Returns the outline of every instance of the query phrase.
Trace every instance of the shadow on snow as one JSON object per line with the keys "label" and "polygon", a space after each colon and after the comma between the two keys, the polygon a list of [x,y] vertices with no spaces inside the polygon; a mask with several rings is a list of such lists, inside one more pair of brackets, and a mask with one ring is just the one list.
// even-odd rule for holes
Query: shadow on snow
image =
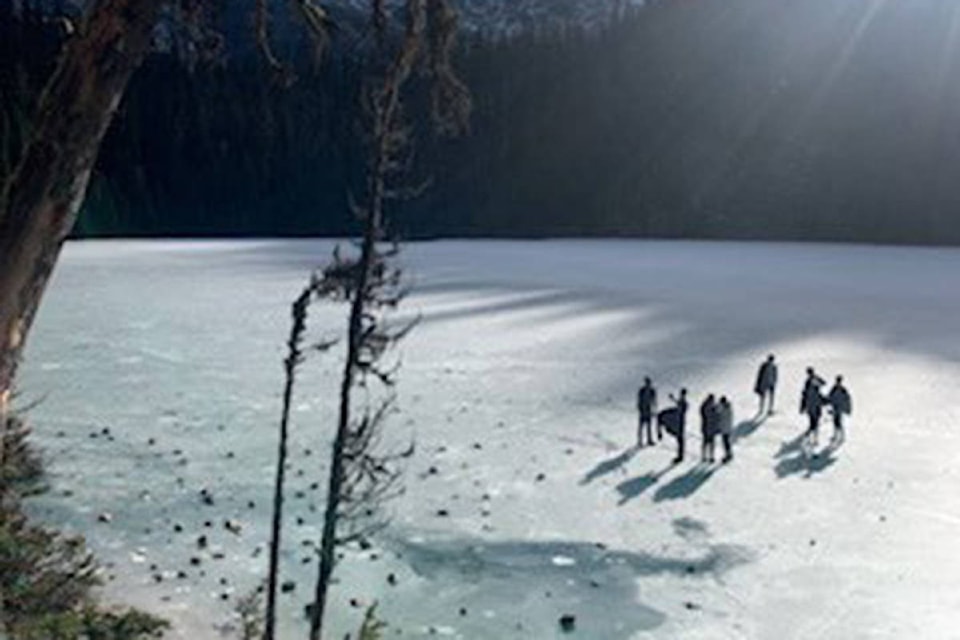
{"label": "shadow on snow", "polygon": [[[688,498],[703,487],[721,467],[700,463],[661,487],[654,493],[654,502],[660,502]],[[646,473],[619,483],[615,488],[620,495],[619,507],[641,495],[657,484],[669,472],[679,464],[673,463],[659,471]],[[622,467],[637,454],[638,449],[634,447],[614,457],[603,461],[589,471],[581,482],[582,485]],[[753,435],[766,420],[767,416],[760,414],[740,423],[734,428],[734,444]]]}
{"label": "shadow on snow", "polygon": [[482,624],[484,636],[495,631],[516,632],[515,624],[521,624],[528,637],[552,637],[559,613],[577,614],[577,625],[588,638],[625,638],[639,631],[655,629],[667,621],[664,613],[638,602],[637,578],[669,574],[694,578],[718,579],[728,572],[754,560],[753,554],[746,548],[734,545],[708,544],[706,526],[696,522],[695,530],[690,529],[690,523],[679,523],[676,533],[690,542],[692,536],[699,541],[697,555],[686,557],[611,550],[600,544],[519,540],[490,542],[474,538],[394,540],[392,544],[418,578],[430,581],[431,607],[436,607],[435,622],[447,623],[465,633],[469,631],[455,612],[465,602],[474,610],[489,611],[496,615],[472,624]]}
{"label": "shadow on snow", "polygon": [[670,465],[656,472],[650,472],[622,482],[617,485],[616,489],[621,497],[617,505],[620,506],[637,497],[653,486],[665,475],[672,469],[676,467],[678,463],[671,463]]}
{"label": "shadow on snow", "polygon": [[631,447],[613,457],[601,461],[582,478],[579,484],[586,485],[593,481],[624,467],[627,463],[635,457],[639,450],[639,447]]}
{"label": "shadow on snow", "polygon": [[816,453],[809,444],[804,432],[792,439],[781,443],[781,447],[774,457],[779,460],[773,468],[779,480],[792,476],[800,476],[806,479],[810,478],[827,470],[835,464],[838,460],[835,454],[843,444],[843,439],[833,438],[826,448]]}
{"label": "shadow on snow", "polygon": [[713,476],[719,468],[718,466],[710,466],[699,462],[696,466],[659,488],[654,495],[654,502],[683,499],[690,497],[705,485]]}
{"label": "shadow on snow", "polygon": [[757,413],[755,416],[738,424],[734,429],[734,443],[742,439],[752,436],[767,419],[770,414],[762,413]]}

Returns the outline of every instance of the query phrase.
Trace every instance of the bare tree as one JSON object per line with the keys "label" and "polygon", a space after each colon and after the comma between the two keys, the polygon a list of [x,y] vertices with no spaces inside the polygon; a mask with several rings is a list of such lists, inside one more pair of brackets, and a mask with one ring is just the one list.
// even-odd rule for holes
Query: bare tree
{"label": "bare tree", "polygon": [[[412,454],[412,447],[401,453],[379,454],[380,428],[394,403],[394,374],[397,368],[380,366],[379,361],[390,345],[396,344],[413,326],[412,321],[393,331],[379,321],[377,314],[385,308],[396,308],[403,296],[400,270],[394,269],[387,275],[386,259],[396,255],[396,248],[385,251],[375,250],[375,266],[367,288],[363,337],[355,368],[363,386],[367,386],[367,377],[372,375],[389,393],[375,404],[368,403],[360,419],[349,424],[343,446],[333,450],[334,463],[338,455],[343,458],[343,482],[339,486],[339,508],[335,513],[339,525],[350,530],[336,542],[342,543],[369,535],[384,523],[376,517],[380,505],[398,492],[400,474],[391,463]],[[351,302],[358,294],[359,261],[342,258],[338,246],[331,262],[319,275],[315,274],[291,305],[291,324],[284,367],[285,376],[278,444],[263,639],[271,640],[275,637],[285,482],[291,409],[298,371],[309,352],[325,352],[336,344],[337,340],[323,340],[305,350],[303,345],[310,305],[316,301]]]}
{"label": "bare tree", "polygon": [[[267,640],[274,638],[276,623],[276,609],[279,578],[279,556],[282,543],[282,525],[290,420],[290,415],[298,370],[306,358],[303,342],[311,303],[318,299],[339,297],[342,287],[336,274],[322,276],[312,275],[310,280],[291,305],[291,326],[287,344],[287,356],[284,360],[284,386],[278,444],[277,464],[272,507],[272,518],[263,637]],[[336,344],[337,340],[327,340],[311,345],[309,352],[325,352]]]}
{"label": "bare tree", "polygon": [[288,343],[288,353],[284,363],[285,379],[278,444],[277,465],[274,491],[267,587],[267,597],[263,638],[270,640],[274,637],[276,621],[276,607],[279,572],[279,556],[281,544],[282,523],[290,412],[298,367],[303,361],[302,339],[305,331],[309,305],[317,290],[317,279],[312,277],[310,283],[303,290],[293,303],[291,309],[292,322]]}
{"label": "bare tree", "polygon": [[[393,329],[385,317],[385,312],[396,308],[404,296],[400,269],[394,265],[399,246],[386,243],[385,204],[403,193],[396,183],[410,165],[410,133],[403,114],[403,89],[421,62],[434,74],[434,112],[441,130],[454,131],[462,127],[469,109],[466,91],[445,65],[457,22],[446,0],[407,0],[404,33],[391,56],[382,16],[383,2],[373,4],[381,20],[375,22],[380,52],[387,54],[383,76],[363,95],[368,119],[370,151],[365,198],[356,211],[364,226],[357,256],[347,259],[335,256],[334,264],[324,272],[324,278],[339,283],[350,307],[347,331],[347,351],[341,381],[337,429],[333,444],[316,585],[311,615],[310,640],[320,640],[331,579],[335,567],[337,546],[367,537],[386,525],[379,506],[402,491],[397,461],[412,454],[414,448],[392,453],[381,453],[380,443],[384,421],[394,406],[394,368],[384,367],[382,356],[412,328],[412,323]],[[379,384],[386,393],[380,400],[370,400],[370,383]],[[359,411],[354,407],[357,388],[367,390],[366,403]]]}

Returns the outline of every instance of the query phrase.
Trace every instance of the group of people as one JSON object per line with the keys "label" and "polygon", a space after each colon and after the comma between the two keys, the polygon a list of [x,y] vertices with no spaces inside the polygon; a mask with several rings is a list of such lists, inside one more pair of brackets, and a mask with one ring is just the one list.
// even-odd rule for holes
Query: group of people
{"label": "group of people", "polygon": [[843,417],[852,413],[852,399],[850,394],[843,383],[843,376],[838,375],[828,393],[824,396],[821,391],[826,382],[818,376],[812,367],[807,367],[806,378],[801,396],[800,412],[808,416],[809,424],[806,436],[810,446],[817,446],[820,422],[825,408],[829,408],[833,418],[834,432],[832,438],[835,443],[839,444],[844,438]]}
{"label": "group of people", "polygon": [[[638,447],[651,446],[663,439],[664,430],[677,440],[677,454],[673,462],[678,463],[684,459],[685,447],[686,415],[689,407],[688,392],[684,387],[677,396],[669,395],[673,406],[657,411],[657,392],[650,377],[645,377],[637,395],[637,407],[639,412]],[[843,424],[844,416],[852,414],[852,397],[844,385],[842,376],[837,376],[833,386],[825,396],[821,391],[826,382],[816,374],[812,367],[808,367],[806,380],[801,394],[800,413],[808,416],[809,424],[804,436],[809,446],[817,446],[820,423],[825,409],[829,408],[833,417],[834,430],[833,441],[839,444],[844,438]],[[701,431],[702,441],[701,462],[714,464],[716,439],[720,437],[725,451],[721,463],[727,463],[733,459],[734,418],[732,404],[726,396],[717,397],[711,392],[700,405]],[[759,397],[759,416],[773,414],[778,377],[778,370],[775,358],[771,353],[758,369],[754,391]]]}
{"label": "group of people", "polygon": [[721,396],[718,401],[711,392],[700,406],[702,446],[701,457],[702,462],[711,464],[715,462],[715,439],[720,436],[724,449],[723,464],[731,461],[733,457],[732,447],[733,425],[733,407],[726,396]]}

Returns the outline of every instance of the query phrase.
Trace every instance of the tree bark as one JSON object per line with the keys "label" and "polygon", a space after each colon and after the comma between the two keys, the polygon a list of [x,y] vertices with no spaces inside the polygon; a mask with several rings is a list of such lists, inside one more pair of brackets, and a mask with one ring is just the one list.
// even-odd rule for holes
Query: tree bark
{"label": "tree bark", "polygon": [[34,317],[61,250],[61,246],[73,228],[103,138],[132,75],[148,51],[162,0],[96,0],[80,29],[66,45],[59,64],[43,92],[33,119],[33,129],[19,164],[0,196],[0,426],[6,423],[16,372]]}

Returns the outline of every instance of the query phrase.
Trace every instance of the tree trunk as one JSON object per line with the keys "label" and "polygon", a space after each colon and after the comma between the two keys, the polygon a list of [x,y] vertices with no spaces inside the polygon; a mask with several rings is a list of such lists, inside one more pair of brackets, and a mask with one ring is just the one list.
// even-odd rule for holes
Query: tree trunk
{"label": "tree trunk", "polygon": [[33,129],[18,166],[0,196],[0,426],[5,423],[18,364],[37,309],[59,255],[61,246],[74,226],[102,140],[131,77],[148,50],[162,0],[96,0],[77,35],[68,42],[57,67],[41,97],[33,121]]}
{"label": "tree trunk", "polygon": [[315,291],[315,282],[311,278],[311,283],[305,288],[292,305],[292,324],[288,342],[288,355],[285,361],[285,380],[282,405],[273,505],[267,585],[267,598],[265,611],[263,640],[275,640],[276,628],[277,594],[279,579],[279,560],[283,519],[284,491],[288,449],[289,421],[297,369],[303,358],[301,344],[306,327],[307,311]]}
{"label": "tree trunk", "polygon": [[425,14],[424,0],[410,0],[407,6],[409,12],[405,38],[383,81],[383,85],[372,101],[374,116],[372,136],[374,147],[368,182],[368,198],[358,277],[348,324],[348,349],[341,382],[339,420],[332,453],[332,459],[319,558],[318,574],[311,617],[310,640],[321,640],[329,587],[336,561],[337,530],[344,477],[344,447],[351,419],[351,404],[363,336],[363,317],[367,312],[369,283],[379,241],[383,232],[387,179],[396,151],[396,137],[402,128],[398,120],[401,110],[401,92],[421,51]]}
{"label": "tree trunk", "polygon": [[338,425],[333,447],[319,558],[318,579],[316,584],[313,607],[310,613],[311,624],[309,640],[321,640],[329,587],[336,560],[337,530],[344,477],[344,448],[351,419],[352,395],[362,339],[362,320],[366,307],[366,295],[375,249],[376,237],[380,227],[379,209],[369,211],[365,228],[361,258],[358,265],[360,269],[348,322],[348,348],[341,383]]}

